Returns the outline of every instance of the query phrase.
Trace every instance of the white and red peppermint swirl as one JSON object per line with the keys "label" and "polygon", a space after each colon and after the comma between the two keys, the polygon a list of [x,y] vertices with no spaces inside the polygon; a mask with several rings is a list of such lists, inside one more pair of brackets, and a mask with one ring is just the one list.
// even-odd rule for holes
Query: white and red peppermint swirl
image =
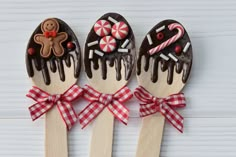
{"label": "white and red peppermint swirl", "polygon": [[107,52],[108,53],[114,51],[116,47],[116,42],[115,38],[114,38],[111,36],[106,36],[101,39],[99,44],[100,48],[103,52]]}
{"label": "white and red peppermint swirl", "polygon": [[105,36],[109,34],[110,34],[111,30],[111,24],[106,20],[99,20],[95,23],[94,28],[94,30],[97,35],[101,37]]}
{"label": "white and red peppermint swirl", "polygon": [[116,37],[114,38],[121,40],[119,39],[124,39],[128,34],[129,30],[128,26],[125,22],[121,21],[122,22],[118,22],[113,25],[112,28],[111,32],[113,37]]}
{"label": "white and red peppermint swirl", "polygon": [[164,42],[153,48],[148,51],[150,55],[151,55],[158,52],[162,50],[170,45],[175,42],[183,36],[185,31],[184,30],[184,29],[180,24],[176,23],[171,23],[173,24],[169,24],[168,27],[171,32],[172,30],[177,29],[178,31],[178,33]]}

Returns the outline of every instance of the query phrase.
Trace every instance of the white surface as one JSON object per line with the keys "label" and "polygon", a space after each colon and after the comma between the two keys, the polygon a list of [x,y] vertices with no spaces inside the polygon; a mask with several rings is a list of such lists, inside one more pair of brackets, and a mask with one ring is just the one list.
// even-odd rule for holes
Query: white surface
{"label": "white surface", "polygon": [[[30,87],[30,82],[27,78],[24,59],[26,45],[31,34],[38,24],[44,19],[48,17],[57,17],[62,19],[70,25],[77,35],[82,48],[87,34],[96,20],[105,13],[111,11],[117,12],[123,15],[129,22],[132,27],[135,34],[137,47],[138,48],[145,35],[155,24],[164,19],[172,18],[181,22],[187,30],[191,38],[194,52],[194,59],[191,77],[184,91],[187,97],[188,105],[185,109],[180,111],[185,118],[185,134],[180,134],[168,124],[166,125],[161,155],[163,157],[236,157],[236,152],[235,148],[236,144],[236,69],[235,63],[236,53],[236,0],[200,0],[196,1],[184,0],[166,0],[162,1],[154,0],[145,1],[131,0],[88,0],[74,1],[70,0],[58,1],[39,0],[35,1],[29,0],[0,0],[0,45],[1,49],[0,68],[0,157],[42,157],[44,153],[44,120],[41,119],[33,123],[31,122],[27,108],[33,102],[25,97],[25,95]],[[134,98],[128,104],[132,110],[129,125],[126,127],[116,121],[116,125],[114,142],[113,157],[134,157],[139,129],[141,120],[136,118],[137,114],[138,105]],[[91,130],[91,126],[82,131],[78,125],[70,132],[69,141],[70,157],[88,157],[88,150]],[[77,101],[76,106],[78,111],[85,105],[85,101]],[[79,84],[84,85],[86,81],[83,69],[82,71]],[[129,86],[133,90],[136,86],[136,79],[134,76]]]}

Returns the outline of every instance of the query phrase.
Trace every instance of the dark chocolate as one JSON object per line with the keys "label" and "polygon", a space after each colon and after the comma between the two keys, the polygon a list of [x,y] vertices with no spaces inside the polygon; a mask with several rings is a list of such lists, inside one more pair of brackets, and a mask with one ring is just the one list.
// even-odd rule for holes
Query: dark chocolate
{"label": "dark chocolate", "polygon": [[[185,84],[190,74],[192,63],[192,45],[190,45],[186,53],[182,52],[180,54],[176,54],[175,51],[175,46],[180,45],[183,50],[185,46],[188,42],[191,43],[190,39],[185,29],[184,31],[184,35],[179,39],[175,42],[158,52],[151,55],[147,52],[151,49],[164,42],[170,38],[177,34],[177,30],[175,29],[171,31],[168,29],[168,25],[172,23],[178,23],[177,21],[171,20],[166,20],[159,23],[151,29],[148,33],[151,37],[153,44],[151,45],[150,46],[146,35],[140,47],[137,62],[137,75],[140,75],[142,67],[146,71],[148,71],[152,66],[151,77],[151,81],[154,83],[158,81],[158,66],[161,65],[161,67],[160,67],[163,72],[167,70],[168,70],[167,82],[168,84],[172,84],[174,72],[179,73],[183,72],[182,80]],[[161,27],[165,24],[165,29],[161,31],[164,35],[164,39],[157,39],[157,36],[156,29]],[[178,60],[177,62],[172,59],[167,55],[170,53],[175,56]],[[164,54],[164,55],[169,57],[169,60],[167,61],[160,57],[160,54]],[[146,63],[142,63],[142,58],[144,58],[145,62]],[[153,63],[149,63],[151,62],[151,58],[153,59]],[[150,65],[153,64],[153,66]]]}
{"label": "dark chocolate", "polygon": [[[125,75],[124,79],[127,80],[130,78],[134,64],[134,60],[135,56],[130,50],[127,53],[123,52],[118,52],[118,48],[121,48],[121,46],[125,41],[127,38],[130,42],[128,43],[131,44],[131,49],[135,49],[135,41],[133,32],[130,26],[124,17],[116,13],[107,13],[97,20],[106,20],[110,22],[111,26],[115,24],[107,19],[109,16],[119,22],[121,21],[126,22],[124,23],[128,25],[129,30],[128,34],[125,38],[120,40],[116,38],[116,47],[114,51],[109,53],[103,52],[105,54],[102,56],[100,56],[94,53],[92,59],[89,59],[89,50],[98,50],[102,52],[102,51],[99,46],[99,43],[96,45],[89,47],[88,48],[87,44],[94,41],[100,41],[102,37],[98,36],[95,32],[93,28],[92,26],[92,28],[88,35],[85,45],[84,52],[84,59],[85,71],[88,77],[91,78],[93,77],[92,70],[92,69],[96,70],[100,68],[101,68],[101,74],[104,81],[107,77],[107,66],[113,67],[115,64],[116,74],[116,78],[118,81],[122,79],[121,73],[122,63],[123,60],[123,66],[125,69]],[[99,67],[99,62],[101,62],[101,67]],[[107,35],[111,35],[111,32],[110,34]]]}
{"label": "dark chocolate", "polygon": [[[56,19],[59,24],[59,31],[57,32],[66,32],[68,36],[67,40],[61,43],[64,50],[64,54],[60,57],[55,56],[53,53],[47,58],[42,57],[40,54],[41,45],[36,43],[34,39],[35,34],[42,34],[41,25],[41,24],[38,26],[31,36],[27,47],[26,56],[26,64],[27,70],[29,77],[33,77],[34,75],[34,71],[33,66],[35,66],[36,70],[41,71],[42,73],[45,84],[48,85],[51,83],[50,75],[50,71],[54,73],[58,70],[59,76],[61,81],[65,81],[66,79],[64,68],[64,66],[70,67],[71,65],[71,60],[69,59],[72,59],[74,63],[74,78],[78,78],[80,70],[81,65],[81,55],[79,43],[76,37],[76,36],[69,26],[63,21],[59,19],[55,18],[53,19]],[[73,49],[69,48],[67,48],[67,43],[71,41],[74,45]],[[29,48],[33,48],[35,52],[34,54],[31,54],[27,52]],[[65,65],[62,63],[65,62]]]}

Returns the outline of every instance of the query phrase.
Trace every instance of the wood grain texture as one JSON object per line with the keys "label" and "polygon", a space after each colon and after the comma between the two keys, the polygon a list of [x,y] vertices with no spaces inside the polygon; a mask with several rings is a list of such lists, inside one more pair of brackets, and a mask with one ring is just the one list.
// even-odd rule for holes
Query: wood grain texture
{"label": "wood grain texture", "polygon": [[62,119],[60,114],[57,108],[54,107],[53,109],[48,112],[45,116],[45,140],[44,138],[45,144],[45,157],[68,157],[68,147],[67,130],[66,126],[63,120]]}
{"label": "wood grain texture", "polygon": [[94,122],[94,127],[93,125],[91,140],[89,153],[89,157],[111,157],[112,155],[112,150],[114,123],[114,116],[108,109],[104,109],[96,119]]}
{"label": "wood grain texture", "polygon": [[[224,156],[231,157],[235,157],[236,153],[235,147],[236,143],[236,101],[235,97],[236,93],[235,52],[236,30],[236,0],[200,0],[196,1],[182,0],[175,1],[171,0],[160,1],[154,0],[149,0],[149,2],[142,0],[121,0],[117,1],[103,0],[98,1],[94,0],[79,0],[81,1],[71,0],[66,1],[58,0],[39,0],[35,1],[29,0],[0,0],[0,19],[1,23],[0,28],[0,45],[1,49],[0,68],[0,156],[9,157],[42,157],[44,154],[44,120],[39,120],[33,123],[31,122],[27,107],[34,102],[24,97],[31,85],[28,79],[25,68],[24,55],[27,42],[32,32],[40,21],[48,17],[58,17],[64,20],[75,32],[82,46],[85,41],[86,36],[94,22],[98,16],[110,11],[118,12],[124,16],[129,22],[133,29],[136,40],[136,46],[139,47],[145,35],[157,22],[167,18],[175,19],[182,23],[188,31],[192,44],[194,52],[193,68],[191,73],[191,77],[184,91],[187,98],[187,107],[183,110],[178,110],[185,118],[185,133],[181,135],[167,123],[164,130],[165,134],[163,138],[161,157],[220,157]],[[135,156],[136,147],[141,123],[141,119],[137,118],[138,114],[138,105],[136,99],[132,99],[127,105],[131,110],[131,117],[128,126],[126,127],[116,121],[114,130],[113,157],[130,157]],[[69,134],[69,157],[88,157],[91,132],[91,127],[81,130],[78,124]],[[137,82],[134,75],[129,86],[133,91],[136,86]],[[75,104],[77,111],[84,107],[87,102],[83,101]],[[81,73],[79,84],[83,86],[86,82],[85,74]]]}
{"label": "wood grain texture", "polygon": [[146,156],[151,157],[159,157],[160,155],[162,139],[165,121],[165,117],[164,117],[159,113],[157,113],[157,114],[146,117],[143,118],[141,128],[139,135],[139,137],[136,153],[136,157],[142,157]]}

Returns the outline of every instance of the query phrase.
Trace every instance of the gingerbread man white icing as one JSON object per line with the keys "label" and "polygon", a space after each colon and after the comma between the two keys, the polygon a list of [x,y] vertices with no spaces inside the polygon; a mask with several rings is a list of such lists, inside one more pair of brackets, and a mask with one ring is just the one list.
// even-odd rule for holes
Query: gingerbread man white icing
{"label": "gingerbread man white icing", "polygon": [[40,54],[42,57],[47,58],[51,55],[51,53],[52,51],[54,55],[58,57],[62,56],[64,53],[64,49],[62,45],[62,41],[63,43],[66,39],[67,41],[68,36],[66,32],[59,32],[58,34],[59,28],[59,24],[56,19],[50,18],[48,19],[47,19],[41,23],[41,29],[43,33],[44,34],[35,34],[34,39],[35,42],[41,45]]}

